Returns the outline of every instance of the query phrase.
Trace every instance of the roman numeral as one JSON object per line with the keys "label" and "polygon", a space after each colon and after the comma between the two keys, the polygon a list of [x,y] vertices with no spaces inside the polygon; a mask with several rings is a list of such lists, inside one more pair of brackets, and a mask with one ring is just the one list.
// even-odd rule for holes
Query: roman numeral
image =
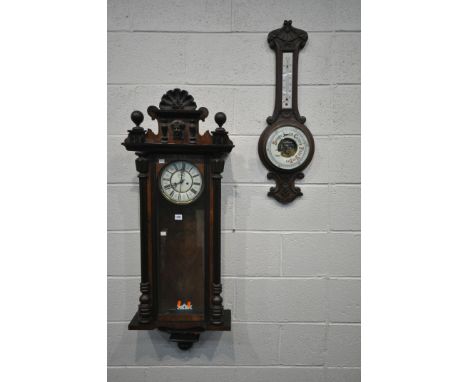
{"label": "roman numeral", "polygon": [[167,185],[165,185],[164,188],[165,189],[167,190],[171,188],[171,185],[169,184]]}
{"label": "roman numeral", "polygon": [[189,190],[194,194],[196,195],[197,193],[197,191],[192,188]]}
{"label": "roman numeral", "polygon": [[174,195],[175,191],[173,190],[170,194],[171,197]]}
{"label": "roman numeral", "polygon": [[200,185],[202,183],[195,183],[194,181],[193,185]]}
{"label": "roman numeral", "polygon": [[199,176],[199,174],[196,174],[192,177],[194,178]]}

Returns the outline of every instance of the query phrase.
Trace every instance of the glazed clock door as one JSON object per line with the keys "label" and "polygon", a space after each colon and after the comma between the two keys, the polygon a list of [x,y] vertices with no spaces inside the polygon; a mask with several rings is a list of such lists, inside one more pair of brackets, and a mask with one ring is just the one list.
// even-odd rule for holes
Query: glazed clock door
{"label": "glazed clock door", "polygon": [[180,158],[159,160],[156,166],[156,183],[158,189],[155,208],[157,212],[156,234],[160,236],[156,268],[158,282],[156,288],[158,304],[158,321],[200,321],[204,319],[205,309],[205,259],[206,225],[207,211],[206,206],[208,193],[205,184],[205,167],[202,159]]}

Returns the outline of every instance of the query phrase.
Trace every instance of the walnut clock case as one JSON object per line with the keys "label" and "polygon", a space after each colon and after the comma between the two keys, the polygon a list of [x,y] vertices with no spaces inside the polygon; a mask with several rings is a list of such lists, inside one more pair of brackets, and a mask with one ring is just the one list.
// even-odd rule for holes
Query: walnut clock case
{"label": "walnut clock case", "polygon": [[198,340],[200,333],[206,330],[227,331],[231,326],[231,311],[223,308],[220,255],[221,209],[221,181],[225,158],[234,146],[223,126],[227,118],[224,113],[217,113],[214,118],[218,126],[213,132],[199,133],[199,121],[208,117],[208,111],[205,107],[198,108],[193,98],[186,90],[175,89],[169,91],[162,97],[159,107],[149,106],[147,111],[152,120],[157,119],[159,129],[156,135],[151,129],[145,130],[140,126],[143,120],[143,114],[137,110],[132,113],[131,118],[136,125],[122,144],[137,155],[136,166],[139,176],[141,255],[141,294],[138,310],[129,325],[129,330],[148,330],[157,329],[170,333],[170,341],[176,341],[180,349],[187,350]]}
{"label": "walnut clock case", "polygon": [[259,157],[266,168],[270,171],[267,175],[268,179],[276,180],[276,186],[271,188],[267,195],[286,205],[302,195],[300,188],[295,186],[295,180],[304,178],[302,171],[309,165],[313,157],[315,148],[313,136],[305,125],[306,118],[300,115],[298,108],[298,66],[299,52],[306,44],[308,36],[305,31],[292,27],[292,21],[284,21],[283,27],[269,33],[267,40],[270,47],[276,54],[276,78],[275,105],[273,115],[267,118],[268,125],[261,135],[258,144]]}

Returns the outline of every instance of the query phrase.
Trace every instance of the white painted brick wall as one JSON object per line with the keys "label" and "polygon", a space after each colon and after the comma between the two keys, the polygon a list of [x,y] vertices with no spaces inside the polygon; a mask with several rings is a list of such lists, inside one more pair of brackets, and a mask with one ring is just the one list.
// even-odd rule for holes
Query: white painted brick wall
{"label": "white painted brick wall", "polygon": [[231,28],[231,4],[230,0],[197,0],[185,1],[177,0],[173,1],[161,0],[133,0],[132,8],[134,9],[132,21],[132,29],[136,31],[177,31],[216,32],[230,32]]}
{"label": "white painted brick wall", "polygon": [[[231,382],[358,382],[360,378],[360,0],[178,0],[108,0],[108,357],[110,382],[226,381]],[[222,253],[224,306],[233,310],[232,332],[206,332],[189,352],[181,351],[160,332],[127,331],[127,323],[137,308],[140,267],[139,250],[138,186],[133,153],[126,152],[121,143],[131,125],[129,114],[136,109],[145,111],[149,104],[158,104],[161,95],[174,86],[187,89],[200,105],[209,108],[210,115],[201,130],[214,129],[213,115],[218,111],[226,112],[228,119],[226,125],[236,146],[227,162],[223,180]],[[265,196],[270,184],[258,158],[256,146],[267,116],[271,115],[274,101],[274,55],[266,43],[267,32],[280,27],[284,19],[292,19],[295,26],[309,31],[309,40],[300,57],[299,88],[299,108],[316,140],[316,154],[300,185],[305,196],[285,207]],[[156,124],[147,116],[142,126],[156,130]]]}

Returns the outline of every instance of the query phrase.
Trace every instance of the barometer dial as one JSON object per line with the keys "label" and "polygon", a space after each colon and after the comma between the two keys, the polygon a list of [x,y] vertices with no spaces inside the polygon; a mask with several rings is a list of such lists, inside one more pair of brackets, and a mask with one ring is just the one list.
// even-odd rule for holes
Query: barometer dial
{"label": "barometer dial", "polygon": [[268,159],[276,166],[282,169],[288,170],[296,168],[303,164],[309,155],[310,147],[307,137],[300,129],[292,126],[284,126],[275,130],[268,138],[266,145],[266,151]]}

